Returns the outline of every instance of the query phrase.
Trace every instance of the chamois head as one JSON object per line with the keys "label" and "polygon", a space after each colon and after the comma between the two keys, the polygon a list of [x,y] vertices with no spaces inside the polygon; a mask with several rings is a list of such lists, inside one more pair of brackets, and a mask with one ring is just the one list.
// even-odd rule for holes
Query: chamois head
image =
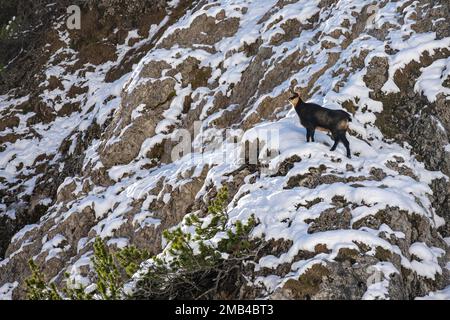
{"label": "chamois head", "polygon": [[303,102],[302,101],[298,92],[291,90],[289,91],[293,94],[292,95],[288,100],[291,105],[295,108],[299,102]]}

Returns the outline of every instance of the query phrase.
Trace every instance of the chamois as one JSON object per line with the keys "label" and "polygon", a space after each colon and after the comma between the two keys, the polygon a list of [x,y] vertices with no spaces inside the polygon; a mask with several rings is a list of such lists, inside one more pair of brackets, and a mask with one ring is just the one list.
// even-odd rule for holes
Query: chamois
{"label": "chamois", "polygon": [[334,151],[339,143],[342,142],[345,146],[347,153],[347,157],[351,158],[349,142],[346,137],[346,132],[348,128],[348,122],[351,121],[351,115],[345,111],[339,110],[333,110],[325,108],[313,103],[306,103],[303,101],[298,93],[294,92],[294,96],[289,99],[290,104],[294,107],[300,119],[301,124],[307,129],[307,142],[310,142],[310,138],[314,142],[315,129],[321,130],[330,131],[334,140],[334,144],[330,151]]}

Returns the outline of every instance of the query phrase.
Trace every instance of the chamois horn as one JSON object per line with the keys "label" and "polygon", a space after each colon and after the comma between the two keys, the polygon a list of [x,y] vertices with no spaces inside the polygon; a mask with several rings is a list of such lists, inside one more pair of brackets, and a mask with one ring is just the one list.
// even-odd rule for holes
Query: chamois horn
{"label": "chamois horn", "polygon": [[299,92],[294,89],[290,87],[289,90],[290,93],[294,96],[300,96]]}

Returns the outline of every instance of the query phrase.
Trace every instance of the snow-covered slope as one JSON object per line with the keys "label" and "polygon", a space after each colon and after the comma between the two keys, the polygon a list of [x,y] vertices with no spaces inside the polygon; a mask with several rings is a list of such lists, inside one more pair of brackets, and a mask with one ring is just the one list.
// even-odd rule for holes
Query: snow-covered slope
{"label": "snow-covered slope", "polygon": [[[33,97],[9,91],[0,96],[0,113],[9,125],[1,126],[0,170],[0,219],[15,232],[0,263],[0,298],[23,298],[23,280],[28,276],[27,259],[38,260],[47,276],[60,284],[66,271],[73,280],[87,286],[92,280],[90,270],[93,240],[99,235],[113,248],[136,244],[156,254],[164,250],[160,232],[182,222],[185,214],[200,211],[223,184],[232,191],[228,210],[230,226],[236,220],[246,221],[253,213],[259,222],[251,236],[275,243],[271,250],[257,261],[248,282],[256,289],[248,297],[278,298],[411,299],[419,296],[438,297],[447,292],[429,293],[449,286],[448,254],[449,218],[449,135],[449,73],[450,40],[447,1],[396,1],[298,0],[225,0],[195,2],[181,9],[175,0],[166,5],[166,15],[153,24],[144,36],[132,29],[107,61],[80,63],[80,53],[71,47],[71,33],[66,31],[63,17],[52,26],[58,31],[59,43],[42,70],[43,80]],[[331,137],[318,131],[315,143],[306,143],[305,131],[287,100],[294,88],[306,99],[333,109],[345,109],[353,114],[349,139],[353,157],[347,160],[342,146],[330,153]],[[111,78],[111,70],[116,70],[134,55],[138,58],[130,71]],[[427,119],[436,127],[421,134],[408,121]],[[189,153],[174,157],[182,133],[193,139],[187,143]],[[396,119],[396,109],[414,103],[414,109],[404,111],[411,119]],[[436,156],[423,147],[409,141],[430,141]],[[259,150],[253,162],[245,157],[246,149]],[[304,288],[307,277],[316,279],[313,288]],[[35,219],[25,219],[32,212]]]}

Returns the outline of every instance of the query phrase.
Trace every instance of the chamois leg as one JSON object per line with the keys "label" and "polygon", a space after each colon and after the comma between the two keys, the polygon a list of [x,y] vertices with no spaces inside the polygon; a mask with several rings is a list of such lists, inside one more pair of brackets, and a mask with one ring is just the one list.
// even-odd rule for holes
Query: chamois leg
{"label": "chamois leg", "polygon": [[331,151],[335,151],[339,143],[340,139],[340,135],[338,134],[333,133],[332,135],[335,142],[334,143],[334,144],[330,150]]}
{"label": "chamois leg", "polygon": [[343,143],[346,149],[347,153],[347,157],[350,158],[351,158],[350,144],[349,143],[348,139],[346,137],[345,132],[340,135],[340,139]]}
{"label": "chamois leg", "polygon": [[315,128],[312,128],[311,131],[311,138],[312,142],[315,142]]}
{"label": "chamois leg", "polygon": [[310,128],[306,128],[306,141],[309,142],[310,142],[311,133],[311,129]]}
{"label": "chamois leg", "polygon": [[315,142],[315,137],[314,139],[315,132],[315,128],[313,127],[308,127],[310,128],[306,128],[307,132],[307,142],[311,142],[309,141]]}

